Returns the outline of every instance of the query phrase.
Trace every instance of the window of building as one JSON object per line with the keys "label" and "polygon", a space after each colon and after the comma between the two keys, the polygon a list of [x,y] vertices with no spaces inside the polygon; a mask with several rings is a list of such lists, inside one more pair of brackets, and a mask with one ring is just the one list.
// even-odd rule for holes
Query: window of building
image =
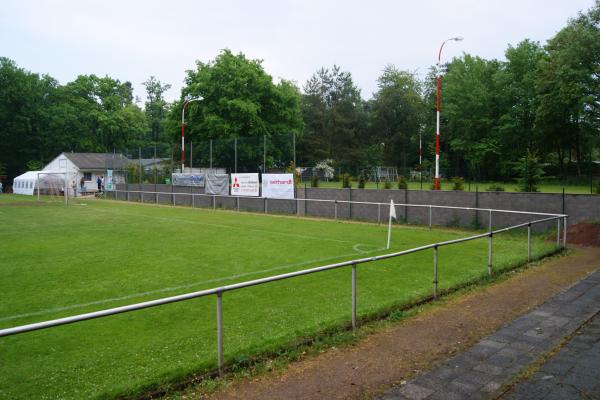
{"label": "window of building", "polygon": [[86,181],[90,181],[92,180],[92,176],[91,172],[84,172],[84,180]]}

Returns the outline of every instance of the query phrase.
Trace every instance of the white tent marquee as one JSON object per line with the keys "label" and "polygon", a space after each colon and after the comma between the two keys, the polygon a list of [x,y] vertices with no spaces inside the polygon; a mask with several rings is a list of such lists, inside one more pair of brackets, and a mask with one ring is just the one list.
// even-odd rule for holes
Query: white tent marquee
{"label": "white tent marquee", "polygon": [[65,178],[65,173],[61,171],[56,172],[48,171],[29,171],[15,178],[13,182],[13,191],[15,194],[32,195],[36,194],[37,186],[39,181],[40,191],[43,194],[59,195],[62,191],[64,194]]}

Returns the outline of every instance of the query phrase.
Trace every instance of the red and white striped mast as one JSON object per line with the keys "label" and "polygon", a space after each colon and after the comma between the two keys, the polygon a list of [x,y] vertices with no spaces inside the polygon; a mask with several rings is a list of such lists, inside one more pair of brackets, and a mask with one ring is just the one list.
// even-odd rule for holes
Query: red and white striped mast
{"label": "red and white striped mast", "polygon": [[442,43],[439,49],[438,55],[437,70],[437,91],[436,114],[436,147],[435,170],[435,176],[434,189],[439,191],[439,164],[440,142],[440,108],[441,86],[441,56],[442,50],[446,42],[451,41],[461,41],[464,39],[461,37],[454,37],[446,40]]}
{"label": "red and white striped mast", "polygon": [[199,97],[188,99],[184,101],[182,109],[181,132],[181,173],[184,173],[184,165],[185,155],[184,148],[185,150],[184,139],[184,134],[185,124],[184,120],[185,110],[189,103],[193,102],[194,101],[198,101],[203,100],[203,97],[199,96]]}

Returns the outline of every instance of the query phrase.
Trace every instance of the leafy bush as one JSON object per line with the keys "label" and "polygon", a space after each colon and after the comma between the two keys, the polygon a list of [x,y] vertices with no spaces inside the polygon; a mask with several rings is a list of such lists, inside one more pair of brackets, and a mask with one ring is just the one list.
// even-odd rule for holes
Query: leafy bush
{"label": "leafy bush", "polygon": [[539,190],[537,186],[540,182],[543,174],[543,169],[539,161],[537,154],[528,150],[526,155],[520,159],[515,168],[515,170],[518,174],[518,190],[524,192],[538,192]]}
{"label": "leafy bush", "polygon": [[342,188],[350,188],[352,187],[351,182],[351,178],[350,174],[346,173],[342,175]]}
{"label": "leafy bush", "polygon": [[392,186],[391,182],[387,179],[385,179],[384,182],[384,189],[391,189],[392,187]]}
{"label": "leafy bush", "polygon": [[464,182],[465,184],[464,178],[460,177],[454,177],[450,180],[453,185],[452,188],[452,190],[459,191],[463,191],[464,189]]}
{"label": "leafy bush", "polygon": [[363,189],[365,188],[366,182],[366,178],[362,174],[359,178],[358,184],[358,188]]}
{"label": "leafy bush", "polygon": [[493,192],[504,192],[505,190],[505,189],[502,185],[494,183],[488,187],[487,186],[486,191]]}
{"label": "leafy bush", "polygon": [[400,175],[398,179],[398,189],[407,189],[408,187],[408,186],[406,178],[402,175]]}
{"label": "leafy bush", "polygon": [[314,188],[319,187],[319,180],[318,176],[314,175],[313,175],[310,182],[311,186],[312,187]]}

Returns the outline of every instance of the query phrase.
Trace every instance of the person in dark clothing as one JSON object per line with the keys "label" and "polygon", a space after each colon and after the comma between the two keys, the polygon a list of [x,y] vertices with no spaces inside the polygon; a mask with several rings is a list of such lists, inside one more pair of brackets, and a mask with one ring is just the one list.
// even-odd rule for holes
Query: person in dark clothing
{"label": "person in dark clothing", "polygon": [[98,192],[101,192],[102,190],[102,178],[99,176],[98,175],[97,182]]}

